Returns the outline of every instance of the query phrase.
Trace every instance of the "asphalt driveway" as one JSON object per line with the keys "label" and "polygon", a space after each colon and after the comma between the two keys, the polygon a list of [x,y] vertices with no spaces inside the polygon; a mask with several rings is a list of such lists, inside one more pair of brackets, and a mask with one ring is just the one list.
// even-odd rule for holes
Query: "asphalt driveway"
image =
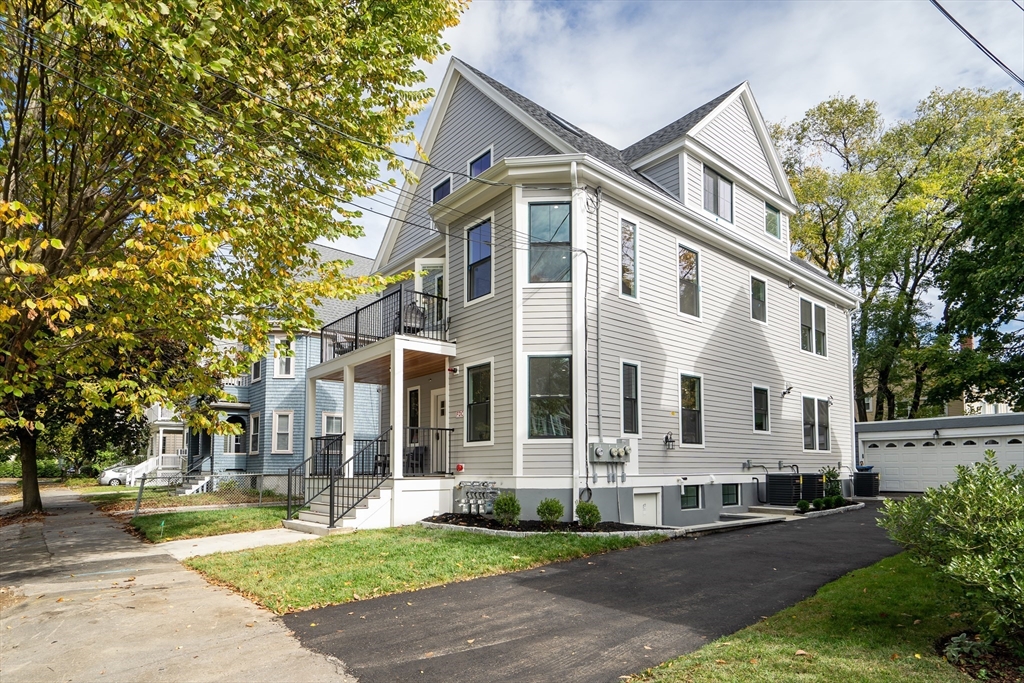
{"label": "asphalt driveway", "polygon": [[759,527],[694,539],[680,539],[521,572],[288,615],[283,618],[305,647],[336,657],[363,683],[382,681],[458,681],[462,683],[505,681],[610,681],[691,651],[810,596],[823,584],[899,551],[876,525],[877,505],[836,516]]}

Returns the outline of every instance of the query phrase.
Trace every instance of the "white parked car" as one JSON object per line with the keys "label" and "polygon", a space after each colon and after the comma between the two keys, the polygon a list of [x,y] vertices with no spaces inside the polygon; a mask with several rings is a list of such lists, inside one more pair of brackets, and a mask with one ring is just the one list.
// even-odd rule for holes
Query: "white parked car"
{"label": "white parked car", "polygon": [[104,485],[117,486],[125,484],[127,480],[127,474],[133,468],[129,467],[119,466],[106,469],[99,475],[98,480],[99,485]]}

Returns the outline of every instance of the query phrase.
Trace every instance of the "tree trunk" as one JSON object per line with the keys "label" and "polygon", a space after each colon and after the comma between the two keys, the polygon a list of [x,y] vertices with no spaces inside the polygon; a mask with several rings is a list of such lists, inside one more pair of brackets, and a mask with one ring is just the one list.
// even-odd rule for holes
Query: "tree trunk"
{"label": "tree trunk", "polygon": [[17,431],[20,448],[20,457],[22,468],[22,480],[23,512],[28,513],[39,512],[43,510],[38,480],[37,455],[38,432],[21,428]]}
{"label": "tree trunk", "polygon": [[912,419],[916,418],[920,407],[923,392],[924,374],[927,367],[923,364],[917,364],[915,367],[915,382],[913,396],[907,419]]}
{"label": "tree trunk", "polygon": [[857,422],[867,422],[867,412],[865,404],[865,400],[866,396],[864,386],[864,377],[858,373],[855,377],[854,383],[855,395],[856,399],[855,404],[857,415]]}

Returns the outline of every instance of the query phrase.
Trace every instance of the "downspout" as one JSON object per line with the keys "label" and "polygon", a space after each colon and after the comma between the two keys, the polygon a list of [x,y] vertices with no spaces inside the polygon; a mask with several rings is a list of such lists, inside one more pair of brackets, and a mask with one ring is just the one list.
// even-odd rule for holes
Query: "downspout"
{"label": "downspout", "polygon": [[[573,468],[572,488],[570,492],[572,497],[570,515],[570,520],[576,521],[575,509],[579,499],[579,487],[580,467],[579,458],[577,454],[576,442],[580,437],[578,430],[574,430],[574,435],[572,452]],[[571,182],[570,195],[570,215],[578,216],[579,212],[575,209],[579,203],[576,194],[578,188],[577,171],[577,161],[572,161],[570,167],[570,178]],[[579,286],[578,278],[572,277],[572,283],[573,299],[574,303],[579,300],[575,295],[575,289]],[[576,349],[574,343],[574,364],[578,353],[582,353],[585,362],[586,354],[586,349]],[[587,407],[584,392],[584,426],[587,421]],[[586,366],[584,361],[584,387],[586,387]],[[583,311],[584,319],[586,314],[586,302],[584,298]],[[586,222],[584,218],[583,224],[584,236]],[[584,293],[586,290],[584,282]],[[573,263],[570,267],[574,267]]]}
{"label": "downspout", "polygon": [[601,372],[602,366],[601,341],[602,337],[601,318],[601,284],[600,280],[601,274],[601,235],[600,230],[602,191],[601,186],[595,189],[596,197],[595,215],[596,250],[595,278],[597,284],[595,288],[596,302],[596,334],[595,345],[597,372],[597,409],[599,442],[604,444],[603,419],[602,382]]}
{"label": "downspout", "polygon": [[[846,313],[848,324],[849,377],[849,395],[852,400],[856,400],[854,381],[854,367],[852,333],[852,309],[847,309]],[[855,470],[852,468],[859,464],[858,443],[856,432],[855,406],[850,412],[851,440],[851,473]],[[851,488],[852,486],[852,475],[851,477]]]}

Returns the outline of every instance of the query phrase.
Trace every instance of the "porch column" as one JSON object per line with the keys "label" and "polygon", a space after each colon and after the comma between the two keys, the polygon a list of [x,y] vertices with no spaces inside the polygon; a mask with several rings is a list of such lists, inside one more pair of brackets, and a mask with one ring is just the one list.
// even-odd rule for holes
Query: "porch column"
{"label": "porch column", "polygon": [[[313,439],[316,434],[316,379],[312,379],[306,378],[306,384],[304,418],[304,444],[302,456],[303,462],[307,463],[305,473],[308,477],[309,471],[309,459],[313,454]],[[271,438],[274,439],[273,430],[277,428],[272,423]]]}
{"label": "porch column", "polygon": [[389,394],[391,406],[391,471],[394,478],[400,480],[403,476],[402,467],[403,463],[404,433],[404,350],[396,337],[391,356],[391,386]]}
{"label": "porch column", "polygon": [[[342,461],[347,461],[354,456],[354,434],[355,422],[354,417],[356,406],[354,393],[355,387],[355,367],[347,364],[344,368],[343,405],[343,424],[344,440]],[[350,463],[344,475],[351,477],[354,470],[354,463]]]}

